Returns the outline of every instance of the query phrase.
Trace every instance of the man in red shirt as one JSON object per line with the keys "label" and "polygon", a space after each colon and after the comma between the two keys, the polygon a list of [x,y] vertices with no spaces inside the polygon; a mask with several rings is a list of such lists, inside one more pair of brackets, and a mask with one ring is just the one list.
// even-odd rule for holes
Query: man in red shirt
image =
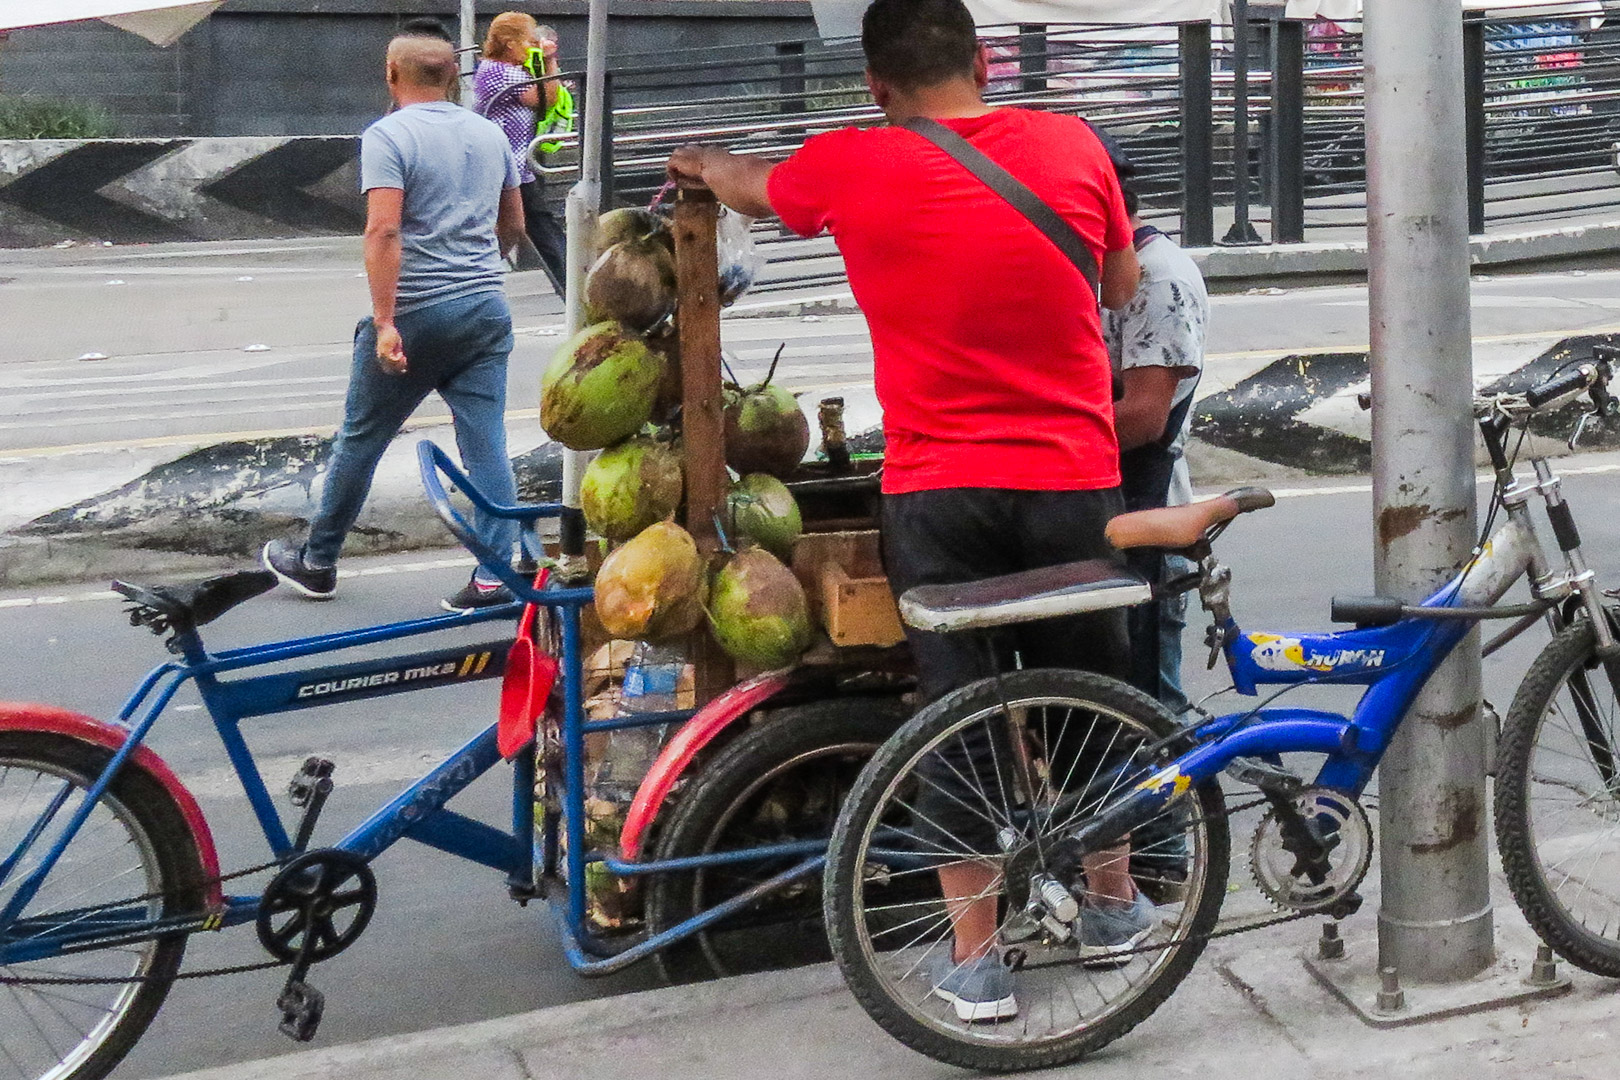
{"label": "man in red shirt", "polygon": [[[833,233],[873,339],[876,392],[884,411],[883,542],[886,569],[896,595],[917,585],[957,583],[1080,559],[1115,557],[1102,532],[1108,519],[1123,511],[1109,363],[1096,296],[1077,267],[1021,214],[928,140],[897,125],[820,134],[781,164],[712,147],[686,147],[670,158],[670,175],[704,182],[723,203],[753,217],[776,215],[799,234]],[[1077,118],[985,104],[988,61],[962,0],[875,0],[862,19],[868,85],[891,125],[919,116],[940,121],[1032,189],[1083,236],[1101,268],[1102,303],[1120,308],[1136,291],[1138,269],[1121,191],[1108,155],[1087,123]],[[1012,665],[1014,648],[1026,667],[1081,667],[1123,675],[1128,651],[1122,612],[1038,622],[1003,636],[1006,653],[995,666],[978,636],[909,632],[925,702]],[[962,1020],[1003,1020],[1017,1013],[1010,982],[995,957],[997,868],[988,859],[962,861],[939,868],[956,935],[955,956],[935,991],[954,1003]],[[1121,858],[1087,866],[1088,890],[1125,909],[1140,901]],[[965,747],[965,772],[983,772],[994,750],[987,745]],[[948,796],[917,812],[934,821],[952,818]],[[968,834],[970,823],[952,819],[949,826]]]}

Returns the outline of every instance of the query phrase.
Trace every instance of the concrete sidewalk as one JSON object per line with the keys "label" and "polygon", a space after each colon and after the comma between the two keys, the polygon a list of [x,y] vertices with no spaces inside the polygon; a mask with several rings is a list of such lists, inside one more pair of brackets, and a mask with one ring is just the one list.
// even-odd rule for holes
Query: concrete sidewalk
{"label": "concrete sidewalk", "polygon": [[[882,1076],[886,1080],[926,1080],[971,1075],[913,1053],[883,1032],[847,993],[831,964],[660,990],[185,1074],[184,1080],[639,1080],[836,1080]],[[1038,1075],[1108,1080],[1190,1075],[1205,1080],[1286,1080],[1376,1077],[1493,1080],[1530,1076],[1603,1080],[1617,1076],[1615,1019],[1620,983],[1576,973],[1572,992],[1559,998],[1385,1031],[1366,1027],[1309,975],[1300,957],[1312,949],[1316,925],[1302,921],[1214,942],[1175,996],[1135,1031],[1084,1062]],[[1371,906],[1349,923],[1365,931],[1372,925]],[[1512,923],[1517,912],[1497,908],[1500,922]]]}

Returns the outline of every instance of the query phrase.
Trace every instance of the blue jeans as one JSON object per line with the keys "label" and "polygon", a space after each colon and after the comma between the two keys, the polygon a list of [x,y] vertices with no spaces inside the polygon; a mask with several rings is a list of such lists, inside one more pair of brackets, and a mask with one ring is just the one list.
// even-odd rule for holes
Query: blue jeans
{"label": "blue jeans", "polygon": [[[1182,685],[1182,637],[1185,627],[1190,594],[1183,593],[1159,601],[1159,629],[1160,701],[1178,715],[1189,706]],[[1166,556],[1165,581],[1196,569],[1196,565],[1181,555]]]}
{"label": "blue jeans", "polygon": [[[345,538],[360,514],[378,461],[403,424],[430,392],[437,391],[451,409],[459,455],[470,480],[491,502],[516,503],[515,480],[507,452],[504,424],[507,361],[513,345],[511,314],[502,293],[481,293],[416,308],[395,318],[409,367],[404,375],[389,374],[376,362],[376,331],[370,316],[357,324],[343,426],[335,443],[321,498],[304,550],[306,566],[334,566]],[[475,525],[480,539],[494,551],[509,556],[517,539],[517,523],[477,514]]]}

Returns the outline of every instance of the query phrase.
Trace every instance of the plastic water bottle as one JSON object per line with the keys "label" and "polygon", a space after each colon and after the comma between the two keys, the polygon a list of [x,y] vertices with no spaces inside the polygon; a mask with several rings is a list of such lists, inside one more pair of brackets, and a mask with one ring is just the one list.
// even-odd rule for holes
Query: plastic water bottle
{"label": "plastic water bottle", "polygon": [[626,712],[635,713],[671,711],[677,709],[677,689],[686,660],[680,649],[672,646],[659,646],[643,642],[638,644],[626,668],[621,697],[621,706]]}

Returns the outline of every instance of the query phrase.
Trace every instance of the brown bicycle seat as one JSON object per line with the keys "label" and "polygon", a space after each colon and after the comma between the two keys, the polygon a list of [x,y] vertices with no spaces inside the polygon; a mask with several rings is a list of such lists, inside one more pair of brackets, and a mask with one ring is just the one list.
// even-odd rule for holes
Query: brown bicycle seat
{"label": "brown bicycle seat", "polygon": [[1211,528],[1225,524],[1242,513],[1270,507],[1276,502],[1272,493],[1262,488],[1246,487],[1232,490],[1210,499],[1179,506],[1145,510],[1122,514],[1111,519],[1106,526],[1105,535],[1114,548],[1121,551],[1139,548],[1185,549],[1197,544]]}

